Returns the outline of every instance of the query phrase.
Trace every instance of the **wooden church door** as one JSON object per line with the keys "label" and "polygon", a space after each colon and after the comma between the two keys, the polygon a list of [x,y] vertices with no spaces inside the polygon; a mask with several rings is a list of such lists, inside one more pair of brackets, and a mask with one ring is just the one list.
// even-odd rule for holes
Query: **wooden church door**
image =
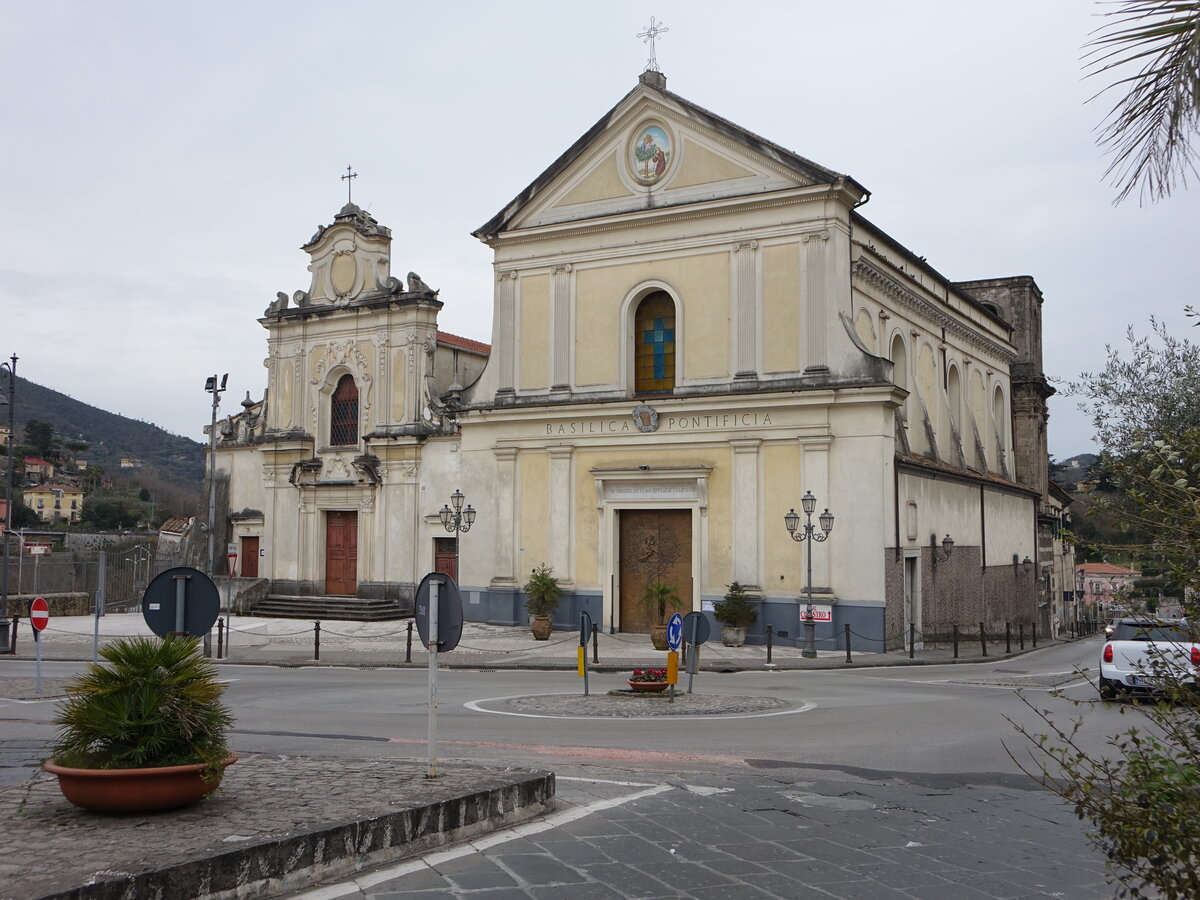
{"label": "wooden church door", "polygon": [[355,595],[357,587],[357,514],[352,511],[329,511],[326,515],[326,581],[325,590],[326,594],[351,596]]}
{"label": "wooden church door", "polygon": [[[625,632],[648,633],[657,618],[656,613],[643,607],[641,600],[647,585],[658,579],[674,587],[678,594],[678,609],[685,613],[692,608],[692,514],[690,510],[621,510],[619,515],[620,631]],[[672,611],[667,609],[668,619]]]}

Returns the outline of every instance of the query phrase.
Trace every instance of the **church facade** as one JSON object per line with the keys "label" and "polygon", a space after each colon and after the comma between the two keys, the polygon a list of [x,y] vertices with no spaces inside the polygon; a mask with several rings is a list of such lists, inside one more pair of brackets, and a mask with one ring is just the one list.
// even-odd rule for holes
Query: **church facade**
{"label": "church facade", "polygon": [[[1041,363],[1041,292],[1029,276],[953,283],[860,214],[870,195],[860,183],[759,137],[667,90],[664,76],[653,71],[475,235],[492,250],[495,281],[491,347],[438,331],[439,297],[413,273],[404,284],[390,274],[388,231],[351,203],[305,246],[313,275],[309,290],[279,297],[260,320],[268,333],[268,393],[219,427],[217,464],[229,477],[230,535],[257,550],[258,573],[273,593],[378,599],[409,613],[416,582],[434,568],[456,574],[467,619],[505,624],[525,622],[521,587],[535,566],[549,564],[566,589],[556,624],[575,628],[581,609],[610,631],[646,632],[656,615],[641,602],[648,585],[661,581],[677,593],[681,610],[709,610],[734,580],[748,588],[760,611],[750,638],[798,642],[811,605],[819,648],[841,647],[848,627],[856,650],[892,648],[960,626],[1002,628],[1005,621],[1050,626],[1061,589],[1050,577],[1062,502],[1049,493],[1045,434],[1047,386]],[[476,515],[470,531],[450,537],[437,513],[459,489]],[[834,516],[826,540],[796,541],[785,523],[822,537],[825,509]]]}

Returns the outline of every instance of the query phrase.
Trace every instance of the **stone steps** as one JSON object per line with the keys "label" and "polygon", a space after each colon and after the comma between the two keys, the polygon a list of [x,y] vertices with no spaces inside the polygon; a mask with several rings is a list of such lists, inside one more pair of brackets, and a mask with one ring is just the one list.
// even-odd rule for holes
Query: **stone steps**
{"label": "stone steps", "polygon": [[346,596],[293,596],[269,595],[266,599],[255,603],[249,614],[263,617],[320,620],[367,621],[383,621],[408,618],[395,600],[369,599]]}

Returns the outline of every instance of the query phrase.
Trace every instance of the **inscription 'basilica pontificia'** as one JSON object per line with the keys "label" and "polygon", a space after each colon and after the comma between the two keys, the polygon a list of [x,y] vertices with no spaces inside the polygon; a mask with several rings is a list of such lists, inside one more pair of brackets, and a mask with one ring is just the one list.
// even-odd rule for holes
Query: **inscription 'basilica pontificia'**
{"label": "inscription 'basilica pontificia'", "polygon": [[[769,426],[773,424],[770,412],[742,412],[693,415],[659,415],[658,420],[659,429],[672,432],[738,429]],[[631,418],[610,418],[545,424],[545,435],[550,436],[595,435],[619,433],[636,433],[640,430]]]}

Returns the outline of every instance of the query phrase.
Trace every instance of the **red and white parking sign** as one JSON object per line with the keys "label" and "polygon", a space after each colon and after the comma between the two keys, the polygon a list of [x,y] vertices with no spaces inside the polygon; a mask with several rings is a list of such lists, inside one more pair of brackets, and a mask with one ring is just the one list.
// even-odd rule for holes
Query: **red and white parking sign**
{"label": "red and white parking sign", "polygon": [[37,630],[40,631],[44,629],[48,623],[49,617],[49,610],[47,601],[43,598],[39,597],[34,600],[30,605],[30,609],[29,616],[31,625]]}

